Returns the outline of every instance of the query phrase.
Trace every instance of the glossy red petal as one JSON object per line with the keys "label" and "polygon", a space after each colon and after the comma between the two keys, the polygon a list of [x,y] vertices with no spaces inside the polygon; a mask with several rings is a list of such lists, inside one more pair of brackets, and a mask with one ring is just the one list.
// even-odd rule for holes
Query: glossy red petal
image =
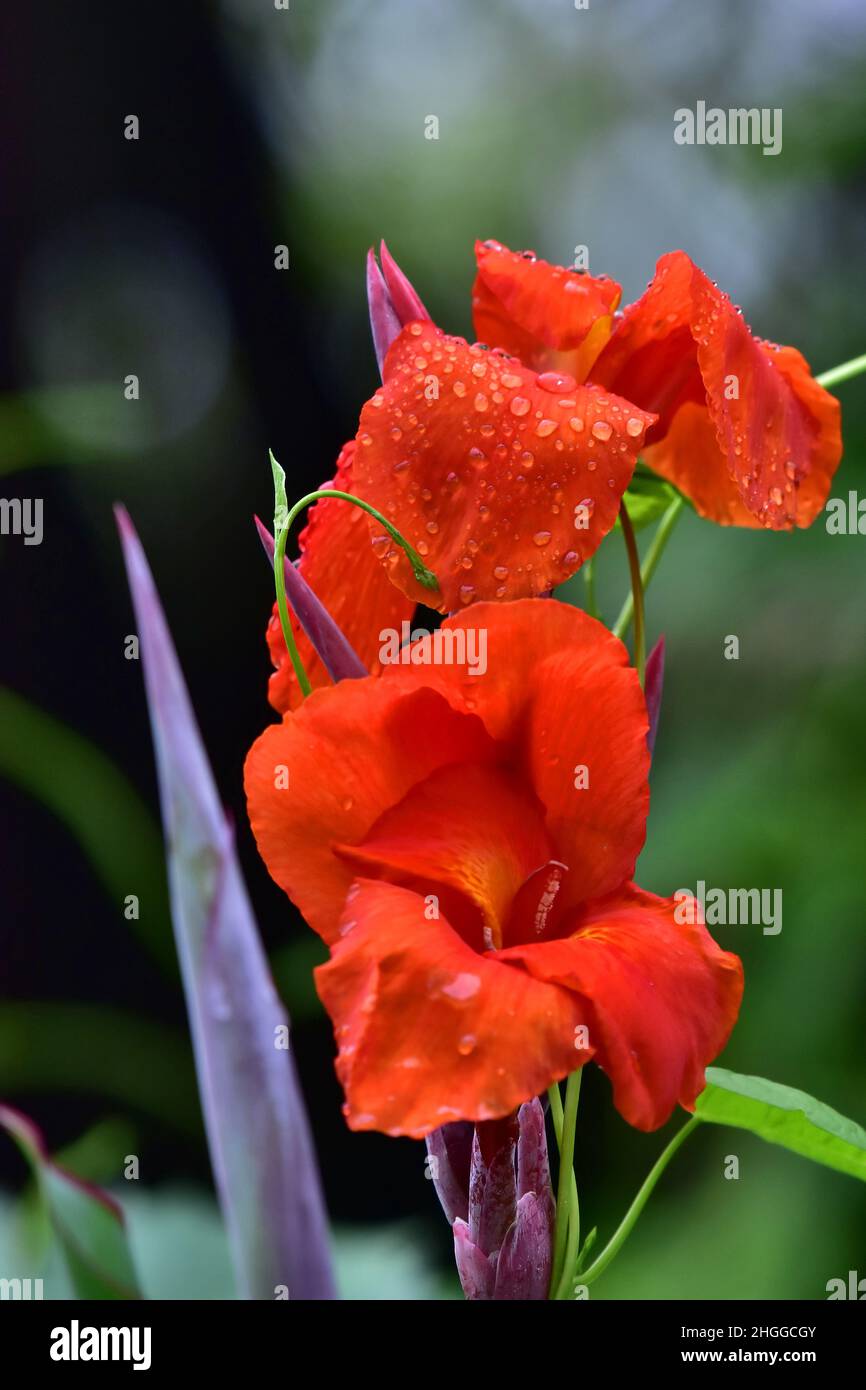
{"label": "glossy red petal", "polygon": [[420,1137],[453,1119],[488,1120],[504,1117],[588,1058],[575,1048],[576,1029],[588,1021],[584,1003],[568,989],[536,980],[518,964],[506,964],[497,953],[478,955],[445,920],[427,920],[424,897],[391,884],[361,880],[347,906],[342,935],[334,944],[330,961],[316,970],[317,989],[333,1021],[339,1048],[337,1070],[346,1095],[349,1127]]}
{"label": "glossy red petal", "polygon": [[664,1124],[678,1103],[690,1109],[705,1083],[705,1068],[724,1047],[737,1016],[742,996],[742,965],[737,957],[720,949],[702,924],[678,924],[674,915],[679,905],[630,886],[590,906],[580,917],[574,935],[558,941],[511,948],[501,952],[500,960],[520,961],[533,978],[574,990],[590,1011],[589,1042],[613,1086],[615,1104],[626,1120],[639,1129],[652,1130]]}
{"label": "glossy red petal", "polygon": [[552,851],[540,807],[529,790],[503,769],[488,764],[448,765],[414,786],[400,802],[386,811],[359,845],[342,847],[339,853],[358,875],[388,879],[427,892],[443,885],[466,898],[477,910],[470,944],[478,950],[501,947],[511,904],[526,878],[549,859]]}
{"label": "glossy red petal", "polygon": [[[631,876],[644,839],[649,800],[648,716],[643,694],[623,644],[587,614],[555,599],[477,605],[443,622],[445,633],[475,629],[474,649],[486,651],[486,672],[474,675],[458,663],[423,667],[424,681],[442,692],[454,706],[480,715],[490,736],[510,749],[516,770],[542,804],[555,858],[570,868],[562,889],[565,901],[578,902],[607,893]],[[384,685],[414,683],[418,667],[385,667]]]}
{"label": "glossy red petal", "polygon": [[384,812],[438,767],[493,758],[496,750],[477,716],[456,711],[435,690],[420,688],[406,691],[371,676],[315,691],[293,715],[267,729],[255,743],[245,762],[245,784],[250,821],[260,853],[272,877],[296,903],[311,926],[327,940],[332,940],[354,872],[335,852],[335,846],[361,843]]}
{"label": "glossy red petal", "polygon": [[646,294],[627,308],[593,370],[593,379],[657,412],[660,418],[650,433],[646,462],[688,494],[701,514],[721,523],[784,529],[810,525],[823,506],[842,453],[838,402],[816,383],[800,353],[753,337],[738,309],[681,250],[662,257]]}
{"label": "glossy red petal", "polygon": [[362,411],[353,471],[358,494],[378,508],[418,550],[440,583],[437,596],[420,587],[402,550],[374,522],[375,549],[391,579],[407,596],[450,612],[481,598],[502,599],[541,594],[567,579],[595,550],[612,526],[652,416],[619,398],[556,376],[539,376],[516,361],[446,335],[427,322],[407,326],[387,354],[384,384]]}
{"label": "glossy red petal", "polygon": [[[373,551],[366,517],[359,507],[337,499],[319,501],[310,509],[308,522],[299,539],[301,573],[371,673],[378,670],[382,630],[399,630],[403,621],[410,621],[416,605],[392,585]],[[266,633],[275,670],[269,684],[269,701],[281,713],[298,707],[302,697],[286,648],[276,604]],[[292,625],[300,655],[314,689],[332,684],[329,675],[293,614]],[[353,440],[342,449],[331,485],[339,490],[355,493],[352,462],[356,446]]]}
{"label": "glossy red petal", "polygon": [[529,253],[514,253],[498,242],[476,242],[477,275],[473,291],[473,323],[478,340],[517,356],[524,364],[538,371],[555,370],[566,371],[582,382],[610,336],[614,313],[621,296],[621,287],[607,277],[593,277],[584,272],[553,265]]}

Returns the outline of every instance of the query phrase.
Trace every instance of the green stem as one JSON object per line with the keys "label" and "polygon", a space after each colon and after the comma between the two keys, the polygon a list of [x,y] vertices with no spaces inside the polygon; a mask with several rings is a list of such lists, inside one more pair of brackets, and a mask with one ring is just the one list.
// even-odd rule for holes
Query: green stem
{"label": "green stem", "polygon": [[698,1116],[692,1116],[682,1128],[675,1134],[654,1165],[638,1192],[621,1223],[604,1249],[584,1273],[580,1275],[580,1284],[588,1285],[602,1274],[617,1255],[637,1221],[661,1174],[687,1137],[700,1123]]}
{"label": "green stem", "polygon": [[292,506],[281,525],[275,525],[274,573],[276,594],[284,640],[303,696],[309,695],[312,688],[302,662],[292,630],[286,593],[284,568],[287,537],[293,523],[301,511],[316,501],[333,499],[346,501],[360,508],[375,519],[404,551],[411,564],[415,578],[425,589],[438,590],[439,586],[435,574],[427,568],[418,552],[378,510],[358,497],[332,488],[325,488],[309,493]]}
{"label": "green stem", "polygon": [[[648,550],[641,569],[641,578],[642,588],[645,592],[657,567],[675,525],[684,507],[684,498],[678,494],[662,517]],[[622,639],[627,631],[633,615],[633,594],[630,592],[612,629],[614,635]]]}
{"label": "green stem", "polygon": [[866,353],[858,357],[825,372],[815,378],[820,385],[826,388],[847,380],[866,371]]}
{"label": "green stem", "polygon": [[627,550],[630,571],[634,617],[634,661],[641,687],[644,683],[646,646],[645,642],[644,595],[639,555],[633,527],[623,498],[620,508],[620,520]]}
{"label": "green stem", "polygon": [[283,636],[302,695],[305,699],[311,692],[312,687],[301,659],[292,628],[288,608],[285,581],[285,555],[288,532],[288,526],[283,526],[275,539],[274,562],[275,589]]}
{"label": "green stem", "polygon": [[566,1087],[565,1103],[562,1117],[556,1219],[554,1238],[553,1266],[550,1289],[552,1298],[557,1297],[568,1253],[573,1246],[579,1241],[579,1214],[574,1166],[575,1129],[582,1074],[582,1068],[569,1075]]}
{"label": "green stem", "polygon": [[561,1150],[563,1118],[563,1108],[561,1095],[558,1083],[553,1083],[548,1089],[548,1094],[551,1113],[557,1145]]}

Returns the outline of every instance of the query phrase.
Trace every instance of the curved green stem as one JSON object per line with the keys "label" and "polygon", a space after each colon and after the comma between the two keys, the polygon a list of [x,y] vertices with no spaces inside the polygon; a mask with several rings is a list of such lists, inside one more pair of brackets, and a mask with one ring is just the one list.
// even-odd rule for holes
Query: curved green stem
{"label": "curved green stem", "polygon": [[[644,594],[648,587],[676,523],[685,505],[684,497],[678,494],[663,515],[646,555],[641,570],[641,581]],[[630,592],[611,631],[618,637],[623,638],[632,620],[633,612],[633,594]]]}
{"label": "curved green stem", "polygon": [[425,566],[420,555],[392,524],[372,505],[353,495],[331,488],[318,489],[305,495],[288,510],[285,489],[285,473],[271,451],[270,455],[275,484],[274,549],[274,572],[277,603],[284,640],[303,696],[310,695],[312,687],[303,664],[292,629],[285,586],[285,554],[288,535],[293,523],[302,510],[317,501],[327,499],[341,500],[355,505],[378,521],[404,551],[411,564],[416,581],[428,590],[438,590],[439,586],[435,574]]}
{"label": "curved green stem", "polygon": [[557,1299],[563,1274],[569,1267],[567,1262],[573,1249],[572,1264],[576,1257],[579,1240],[579,1213],[574,1165],[575,1129],[582,1074],[582,1068],[570,1074],[567,1082],[560,1137],[560,1163],[559,1167],[553,1265],[549,1297]]}
{"label": "curved green stem", "polygon": [[580,1275],[580,1284],[588,1285],[604,1272],[619,1252],[637,1221],[661,1174],[687,1137],[700,1123],[698,1116],[692,1116],[688,1121],[673,1137],[652,1168],[612,1238],[588,1269]]}
{"label": "curved green stem", "polygon": [[640,562],[633,526],[624,499],[620,506],[620,520],[627,550],[631,579],[634,621],[634,661],[641,687],[644,683],[646,647],[645,641],[644,594]]}
{"label": "curved green stem", "polygon": [[815,379],[822,386],[826,388],[847,380],[866,371],[866,353],[819,375]]}
{"label": "curved green stem", "polygon": [[284,640],[304,699],[311,693],[312,687],[303,664],[291,626],[286,593],[284,568],[288,526],[284,525],[275,538],[274,563],[274,572],[277,603]]}

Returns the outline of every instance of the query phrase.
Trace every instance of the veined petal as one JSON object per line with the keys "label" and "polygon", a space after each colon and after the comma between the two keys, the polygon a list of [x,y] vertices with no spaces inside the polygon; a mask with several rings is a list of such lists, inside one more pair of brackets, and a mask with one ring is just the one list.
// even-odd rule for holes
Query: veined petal
{"label": "veined petal", "polygon": [[595,550],[616,520],[620,499],[630,479],[646,430],[654,417],[618,397],[555,373],[538,375],[515,360],[446,335],[429,323],[412,323],[395,340],[386,359],[384,384],[362,410],[353,467],[357,493],[379,509],[417,549],[438,579],[440,590],[434,597],[417,583],[404,552],[372,521],[374,548],[392,582],[410,597],[451,612],[479,599],[507,599],[544,593],[571,575]]}
{"label": "veined petal", "polygon": [[335,852],[335,846],[362,842],[381,815],[434,770],[450,763],[476,762],[495,757],[496,749],[477,716],[454,710],[438,692],[422,687],[407,691],[372,676],[315,691],[295,713],[267,729],[252,747],[245,764],[245,784],[251,826],[269,873],[299,907],[309,924],[328,941],[333,938],[354,871]]}
{"label": "veined petal", "polygon": [[701,514],[721,523],[783,529],[810,525],[823,506],[841,456],[839,403],[815,381],[802,354],[753,337],[739,310],[681,250],[660,258],[654,279],[642,297],[626,309],[593,370],[593,379],[659,413],[659,420],[650,433],[645,461],[689,496]]}
{"label": "veined petal", "polygon": [[611,1079],[616,1107],[629,1123],[644,1131],[664,1125],[678,1102],[689,1110],[705,1084],[704,1071],[725,1045],[739,1011],[743,985],[742,966],[738,956],[720,950],[701,922],[679,923],[674,916],[678,904],[630,886],[586,908],[571,936],[552,942],[510,948],[500,953],[500,960],[520,961],[533,978],[574,990],[592,1014],[588,1037],[597,1061]]}
{"label": "veined petal", "polygon": [[503,953],[476,954],[444,918],[428,920],[423,896],[387,882],[357,880],[329,961],[315,970],[318,992],[334,1023],[339,1050],[337,1070],[345,1092],[349,1127],[421,1137],[452,1119],[489,1120],[502,1118],[567,1074],[589,1055],[575,1050],[575,1030],[588,1022],[584,1002],[568,989],[534,979],[519,964],[504,964]]}
{"label": "veined petal", "polygon": [[560,370],[583,382],[611,333],[614,313],[621,296],[621,287],[607,276],[595,277],[577,270],[553,265],[528,253],[513,252],[496,241],[477,242],[475,250],[478,272],[473,291],[473,321],[477,339],[514,355],[537,371]]}
{"label": "veined petal", "polygon": [[[383,631],[400,631],[402,622],[411,620],[415,604],[394,587],[373,553],[367,519],[361,509],[345,501],[324,499],[311,507],[306,526],[299,537],[300,573],[328,611],[357,654],[371,672],[378,670]],[[269,701],[280,713],[297,708],[303,699],[285,644],[276,603],[266,633],[275,670],[269,684]],[[314,689],[332,684],[327,671],[293,612],[290,618],[301,658]],[[354,494],[352,461],[356,446],[353,440],[342,449],[331,486]]]}
{"label": "veined petal", "polygon": [[425,893],[441,885],[461,895],[478,910],[469,918],[452,899],[445,905],[445,913],[461,912],[454,924],[477,951],[501,947],[511,903],[527,876],[549,859],[552,849],[539,802],[506,771],[490,764],[450,765],[433,772],[380,818],[360,845],[338,847],[338,854],[359,876],[385,878]]}
{"label": "veined petal", "polygon": [[[443,693],[454,706],[478,714],[491,738],[509,749],[516,769],[545,809],[545,822],[557,859],[569,867],[562,884],[562,902],[578,903],[611,891],[630,877],[644,841],[649,799],[648,717],[643,694],[623,644],[586,613],[551,598],[541,603],[525,599],[512,604],[479,604],[444,621],[444,633],[476,628],[475,651],[486,650],[486,672],[472,675],[459,665],[426,666],[423,681]],[[384,685],[417,682],[414,667],[385,667]]]}

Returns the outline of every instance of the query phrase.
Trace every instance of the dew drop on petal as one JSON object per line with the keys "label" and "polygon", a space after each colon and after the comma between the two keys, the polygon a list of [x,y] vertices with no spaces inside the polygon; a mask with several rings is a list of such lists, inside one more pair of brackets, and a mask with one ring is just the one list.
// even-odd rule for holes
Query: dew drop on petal
{"label": "dew drop on petal", "polygon": [[592,427],[592,433],[598,440],[605,441],[611,437],[612,431],[611,425],[606,420],[596,420]]}
{"label": "dew drop on petal", "polygon": [[522,416],[527,414],[531,407],[530,400],[520,396],[515,396],[510,403],[510,411],[516,416]]}
{"label": "dew drop on petal", "polygon": [[636,417],[630,417],[626,423],[626,430],[629,435],[634,438],[640,435],[643,429],[643,422]]}

